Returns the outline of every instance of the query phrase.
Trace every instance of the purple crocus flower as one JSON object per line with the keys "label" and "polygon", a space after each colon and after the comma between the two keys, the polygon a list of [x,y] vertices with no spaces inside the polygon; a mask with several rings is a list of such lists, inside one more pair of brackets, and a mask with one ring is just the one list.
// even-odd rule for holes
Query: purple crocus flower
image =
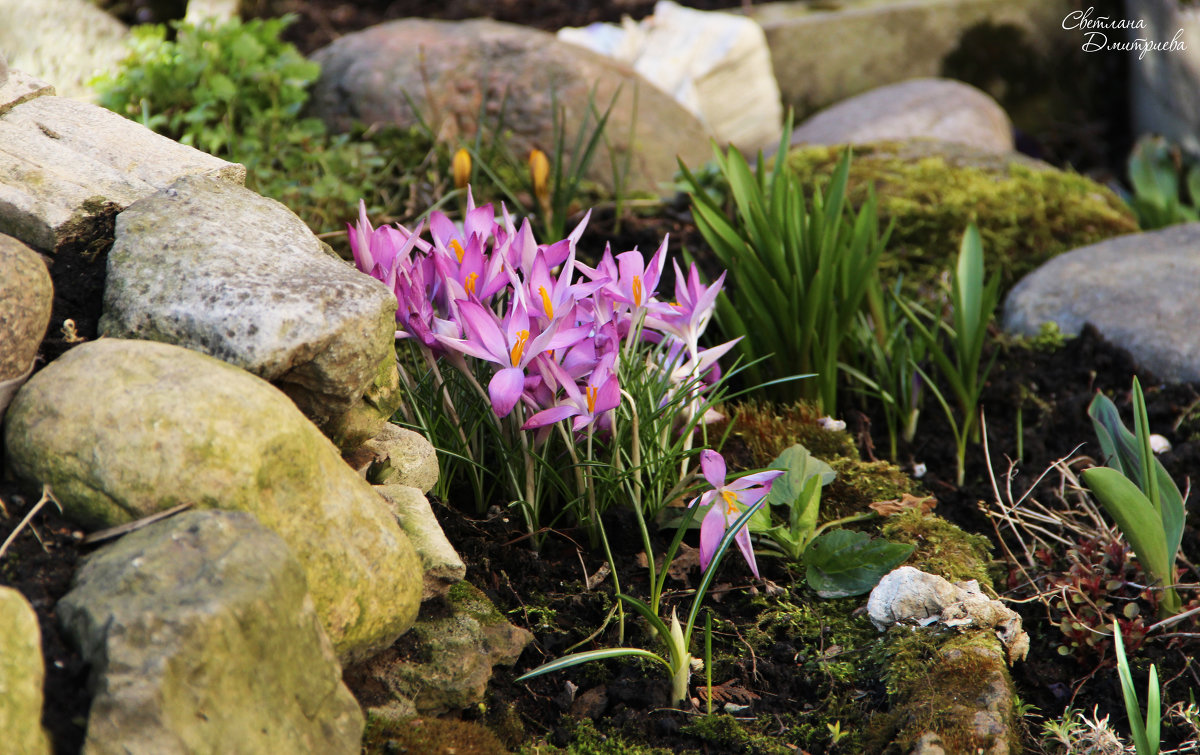
{"label": "purple crocus flower", "polygon": [[[742,513],[741,508],[755,506],[768,493],[775,478],[783,474],[783,470],[774,470],[747,475],[726,484],[726,462],[720,454],[707,448],[701,455],[701,468],[705,478],[714,489],[706,492],[692,501],[689,505],[712,505],[701,523],[700,544],[700,563],[703,570],[707,569],[724,535]],[[735,536],[735,541],[756,578],[760,577],[747,527],[743,526]]]}
{"label": "purple crocus flower", "polygon": [[526,368],[533,358],[546,351],[570,346],[588,333],[588,329],[573,327],[559,328],[563,321],[556,319],[543,331],[535,335],[530,331],[531,323],[524,305],[518,300],[511,306],[503,322],[497,322],[496,315],[475,301],[461,300],[458,304],[458,311],[468,336],[461,340],[435,334],[435,338],[446,348],[501,365],[489,383],[488,392],[494,410],[498,417],[505,417],[512,411],[524,390]]}
{"label": "purple crocus flower", "polygon": [[620,401],[620,390],[617,378],[613,371],[616,353],[611,351],[602,356],[591,373],[582,392],[572,377],[553,360],[545,360],[541,364],[549,374],[544,376],[547,384],[556,383],[562,387],[567,394],[567,399],[557,405],[536,413],[527,420],[521,429],[527,430],[543,427],[574,416],[572,429],[577,432],[593,422],[605,412],[616,407]]}

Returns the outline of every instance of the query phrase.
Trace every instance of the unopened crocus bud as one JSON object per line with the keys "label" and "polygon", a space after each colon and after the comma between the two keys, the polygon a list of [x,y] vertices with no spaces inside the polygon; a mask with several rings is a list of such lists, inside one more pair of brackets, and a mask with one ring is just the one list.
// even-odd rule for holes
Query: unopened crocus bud
{"label": "unopened crocus bud", "polygon": [[544,152],[536,148],[530,151],[528,162],[534,193],[540,201],[545,202],[549,194],[549,182],[550,166],[548,158]]}
{"label": "unopened crocus bud", "polygon": [[460,148],[455,153],[452,160],[452,169],[455,187],[459,189],[465,188],[469,182],[471,170],[471,158],[469,152],[464,148]]}

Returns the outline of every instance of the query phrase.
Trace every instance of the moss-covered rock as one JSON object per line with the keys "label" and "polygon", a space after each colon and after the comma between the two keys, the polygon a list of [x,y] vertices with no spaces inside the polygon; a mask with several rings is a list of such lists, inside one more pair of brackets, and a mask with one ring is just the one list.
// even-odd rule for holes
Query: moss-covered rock
{"label": "moss-covered rock", "polygon": [[[854,205],[862,204],[872,187],[876,193],[881,221],[895,224],[883,264],[886,277],[903,272],[921,282],[933,280],[946,269],[957,253],[963,231],[972,220],[979,225],[989,271],[1001,272],[1006,288],[1043,262],[1063,252],[1139,229],[1131,211],[1112,191],[1087,178],[1017,154],[993,154],[954,144],[918,140],[855,146],[847,193]],[[792,150],[787,159],[805,184],[827,180],[842,153],[843,147],[811,147]]]}
{"label": "moss-covered rock", "polygon": [[[728,456],[732,453],[731,463],[736,462],[747,468],[767,467],[783,450],[799,442],[815,456],[826,461],[837,458],[858,458],[858,452],[851,435],[843,430],[831,430],[822,426],[819,421],[822,415],[812,404],[804,401],[784,405],[753,400],[732,404],[725,409],[733,425],[731,436],[734,442],[721,450]],[[718,438],[723,430],[721,425],[714,431]]]}

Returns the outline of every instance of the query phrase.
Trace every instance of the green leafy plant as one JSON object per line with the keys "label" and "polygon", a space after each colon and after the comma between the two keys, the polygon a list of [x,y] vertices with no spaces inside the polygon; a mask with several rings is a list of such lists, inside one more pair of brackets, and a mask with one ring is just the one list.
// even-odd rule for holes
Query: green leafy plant
{"label": "green leafy plant", "polygon": [[294,16],[274,19],[197,24],[174,22],[175,39],[169,39],[164,25],[140,25],[131,31],[130,53],[113,73],[97,76],[91,83],[98,93],[100,104],[173,139],[247,167],[247,187],[289,205],[316,233],[331,232],[342,227],[344,208],[364,193],[380,199],[372,211],[396,215],[414,214],[422,202],[432,204],[449,158],[437,152],[431,134],[420,129],[380,128],[330,136],[321,120],[301,116],[320,68],[279,37]]}
{"label": "green leafy plant", "polygon": [[[821,597],[832,598],[862,594],[873,588],[882,576],[908,558],[915,546],[871,538],[866,533],[834,528],[848,523],[876,518],[875,512],[852,515],[818,525],[820,489],[834,480],[836,472],[824,462],[814,457],[801,444],[794,444],[779,455],[769,468],[784,470],[784,474],[775,480],[766,498],[766,504],[750,522],[750,530],[766,548],[806,567],[805,580]],[[783,523],[774,525],[770,512],[776,508],[784,510]]]}
{"label": "green leafy plant", "polygon": [[983,386],[996,358],[995,352],[985,366],[981,363],[989,325],[999,301],[999,276],[994,276],[985,284],[982,245],[978,229],[972,223],[963,235],[956,266],[951,277],[950,306],[952,310],[952,324],[917,304],[899,298],[895,300],[923,341],[929,356],[957,405],[952,407],[945,394],[922,368],[917,369],[942,407],[956,441],[957,460],[956,481],[960,487],[964,482],[967,439],[978,438],[978,409]]}
{"label": "green leafy plant", "polygon": [[1175,580],[1175,562],[1181,541],[1185,515],[1182,495],[1162,465],[1154,456],[1150,446],[1150,434],[1143,393],[1139,381],[1135,378],[1133,384],[1133,418],[1136,435],[1125,428],[1114,403],[1099,392],[1088,408],[1107,466],[1088,469],[1081,474],[1081,479],[1115,520],[1146,571],[1165,590],[1159,606],[1161,615],[1170,616],[1179,612],[1181,604],[1178,594],[1172,586]]}
{"label": "green leafy plant", "polygon": [[1156,667],[1151,664],[1147,686],[1147,710],[1143,721],[1138,695],[1134,686],[1118,622],[1113,622],[1113,634],[1118,670],[1124,703],[1130,723],[1131,735],[1138,755],[1158,755],[1162,720],[1161,693]]}
{"label": "green leafy plant", "polygon": [[[618,594],[618,598],[638,613],[649,625],[653,635],[659,638],[665,647],[663,654],[632,647],[605,648],[568,655],[541,665],[514,680],[519,682],[589,662],[622,657],[638,657],[650,659],[662,665],[672,677],[671,698],[673,704],[679,704],[686,699],[691,670],[691,645],[693,632],[701,604],[717,572],[717,566],[741,530],[763,504],[757,503],[744,511],[726,530],[693,596],[692,605],[685,623],[681,624],[674,610],[669,625],[658,615],[658,611],[642,601],[625,594]],[[696,510],[694,506],[677,529],[677,536],[666,554],[667,563],[671,560]]]}
{"label": "green leafy plant", "polygon": [[[770,365],[776,384],[768,390],[778,399],[809,398],[831,412],[836,406],[840,354],[846,349],[869,290],[878,287],[877,266],[891,229],[880,234],[871,198],[856,212],[844,202],[851,157],[847,150],[835,170],[826,191],[815,187],[807,204],[801,185],[786,160],[790,130],[790,116],[772,169],[754,171],[736,149],[723,152],[714,144],[714,158],[727,183],[735,212],[731,217],[709,192],[711,180],[693,175],[681,161],[680,169],[690,188],[691,208],[699,231],[732,278],[732,290],[718,300],[717,323],[726,338],[742,337],[738,348],[750,360],[771,359],[747,368],[751,383],[763,383]],[[816,380],[784,386],[777,383],[794,373],[816,373]],[[765,165],[760,153],[758,165]]]}
{"label": "green leafy plant", "polygon": [[[1127,169],[1134,193],[1128,202],[1134,211],[1142,228],[1148,230],[1198,220],[1200,216],[1196,203],[1200,198],[1200,163],[1185,168],[1180,149],[1172,146],[1162,136],[1145,136],[1136,144],[1128,160]],[[1186,184],[1186,200],[1181,188],[1180,183]]]}
{"label": "green leafy plant", "polygon": [[916,337],[899,303],[903,296],[902,281],[897,281],[889,299],[871,314],[859,312],[853,336],[858,367],[843,363],[841,369],[857,381],[863,393],[878,400],[882,406],[889,439],[890,458],[894,461],[898,458],[898,440],[911,444],[915,436],[923,400],[922,382],[916,367],[925,363],[927,348],[925,340]]}

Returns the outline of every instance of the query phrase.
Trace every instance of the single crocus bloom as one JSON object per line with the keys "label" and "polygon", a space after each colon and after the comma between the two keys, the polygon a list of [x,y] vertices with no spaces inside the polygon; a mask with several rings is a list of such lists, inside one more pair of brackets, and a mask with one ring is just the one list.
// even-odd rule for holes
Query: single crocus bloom
{"label": "single crocus bloom", "polygon": [[[701,467],[704,477],[714,489],[706,492],[692,501],[690,505],[712,505],[701,523],[700,546],[700,563],[703,571],[707,569],[726,531],[741,516],[743,509],[757,505],[769,491],[775,478],[783,474],[783,470],[772,470],[744,476],[726,484],[726,462],[720,454],[710,449],[705,449],[701,455]],[[756,578],[760,577],[747,527],[743,526],[735,536],[735,541]]]}

